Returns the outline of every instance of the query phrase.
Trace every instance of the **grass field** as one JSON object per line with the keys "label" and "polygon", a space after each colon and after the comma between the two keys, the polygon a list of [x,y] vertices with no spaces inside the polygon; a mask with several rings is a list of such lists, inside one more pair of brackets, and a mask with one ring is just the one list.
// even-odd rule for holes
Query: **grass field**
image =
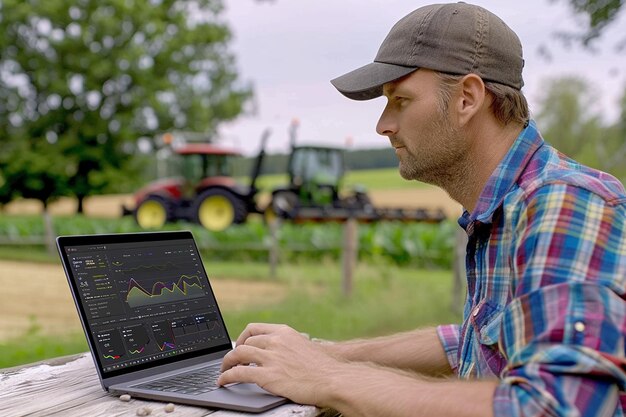
{"label": "grass field", "polygon": [[408,181],[404,179],[399,175],[398,168],[391,168],[387,169],[367,170],[350,171],[345,178],[345,186],[358,185],[363,185],[369,190],[391,190],[414,189],[434,188],[433,186],[421,182],[413,181]]}
{"label": "grass field", "polygon": [[[361,170],[349,171],[344,179],[344,187],[350,188],[356,185],[365,187],[368,190],[392,190],[429,188],[433,187],[427,184],[414,181],[408,181],[403,179],[399,174],[397,168],[385,168],[387,169]],[[267,191],[280,186],[288,184],[288,177],[284,174],[274,174],[272,175],[264,175],[258,178],[258,185],[262,190]],[[242,183],[247,183],[247,178],[241,178]]]}
{"label": "grass field", "polygon": [[[281,301],[270,303],[256,302],[251,307],[224,309],[223,314],[232,339],[238,335],[248,322],[273,322],[286,323],[312,336],[334,340],[381,335],[437,323],[454,322],[460,320],[450,309],[452,274],[448,271],[434,271],[401,269],[386,265],[360,265],[355,275],[354,291],[350,298],[341,294],[341,266],[336,263],[328,262],[323,264],[294,264],[281,266],[276,280],[268,279],[267,264],[215,263],[207,266],[211,275],[220,280],[236,280],[243,283],[239,291],[247,291],[245,283],[269,282],[282,284],[286,289],[286,294]],[[87,347],[82,334],[77,327],[66,333],[51,335],[43,333],[35,319],[22,336],[0,342],[0,369],[43,359],[85,351]]]}

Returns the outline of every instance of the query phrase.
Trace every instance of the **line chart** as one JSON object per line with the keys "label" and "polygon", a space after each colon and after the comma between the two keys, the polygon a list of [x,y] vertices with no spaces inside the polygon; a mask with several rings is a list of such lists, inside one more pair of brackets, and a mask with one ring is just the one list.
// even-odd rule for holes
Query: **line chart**
{"label": "line chart", "polygon": [[156,281],[149,290],[145,288],[141,285],[132,277],[128,283],[128,289],[126,297],[126,301],[131,308],[163,303],[182,301],[204,296],[205,294],[200,279],[197,275],[182,275],[175,281],[166,282],[160,281]]}

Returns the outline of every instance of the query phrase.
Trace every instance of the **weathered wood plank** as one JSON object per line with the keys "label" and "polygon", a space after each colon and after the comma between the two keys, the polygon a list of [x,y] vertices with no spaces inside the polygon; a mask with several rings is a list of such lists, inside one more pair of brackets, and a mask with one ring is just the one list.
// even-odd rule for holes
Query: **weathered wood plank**
{"label": "weathered wood plank", "polygon": [[[130,402],[122,402],[118,398],[103,391],[100,385],[91,357],[88,353],[49,364],[45,363],[19,369],[0,370],[0,416],[7,416],[101,416],[134,416],[140,407],[149,407],[152,411],[150,416],[195,416],[227,417],[250,416],[250,414],[190,406],[176,405],[175,413],[165,413],[165,403],[154,401],[146,401],[132,398]],[[314,407],[288,404],[259,415],[265,417],[315,417],[321,412]]]}

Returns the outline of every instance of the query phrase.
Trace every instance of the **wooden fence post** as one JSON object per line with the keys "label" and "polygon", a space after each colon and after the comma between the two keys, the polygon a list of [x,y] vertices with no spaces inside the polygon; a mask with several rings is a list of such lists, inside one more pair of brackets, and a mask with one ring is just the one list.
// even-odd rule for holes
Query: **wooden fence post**
{"label": "wooden fence post", "polygon": [[50,213],[47,208],[44,207],[43,213],[43,217],[45,234],[45,242],[48,254],[54,256],[56,253],[56,246],[55,233],[52,218]]}
{"label": "wooden fence post", "polygon": [[342,293],[343,291],[344,296],[350,296],[352,292],[354,271],[356,266],[358,255],[358,224],[356,219],[351,217],[347,219],[344,225],[344,242],[342,254],[343,258]]}
{"label": "wooden fence post", "polygon": [[270,270],[270,277],[276,280],[277,276],[277,267],[279,260],[279,245],[278,232],[280,225],[280,220],[281,219],[277,218],[269,222],[270,238],[269,258]]}

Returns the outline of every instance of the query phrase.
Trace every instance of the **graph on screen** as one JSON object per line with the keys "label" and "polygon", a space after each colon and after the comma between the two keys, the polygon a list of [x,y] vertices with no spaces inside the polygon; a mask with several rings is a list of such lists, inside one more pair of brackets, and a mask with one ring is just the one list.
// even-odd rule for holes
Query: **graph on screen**
{"label": "graph on screen", "polygon": [[126,353],[121,335],[117,329],[108,329],[96,333],[95,338],[103,358],[110,361],[113,360],[118,360],[124,357]]}
{"label": "graph on screen", "polygon": [[157,280],[149,286],[142,285],[133,278],[129,279],[126,301],[131,308],[140,307],[157,304],[191,300],[191,299],[206,296],[199,276],[195,275],[182,275],[174,280]]}

